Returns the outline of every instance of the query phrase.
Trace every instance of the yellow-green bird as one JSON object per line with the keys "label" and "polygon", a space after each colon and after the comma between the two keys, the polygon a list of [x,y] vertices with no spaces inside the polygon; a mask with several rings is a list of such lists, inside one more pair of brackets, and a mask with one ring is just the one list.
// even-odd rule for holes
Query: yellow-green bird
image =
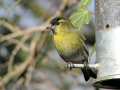
{"label": "yellow-green bird", "polygon": [[81,69],[84,75],[86,81],[88,81],[90,77],[96,78],[97,77],[95,72],[90,68],[89,68],[88,64],[88,60],[89,54],[86,46],[84,42],[85,38],[84,37],[80,32],[80,31],[75,28],[69,20],[64,18],[65,17],[58,17],[60,16],[53,18],[50,23],[51,25],[51,29],[53,33],[53,40],[56,48],[59,54],[65,62],[70,63],[80,64],[84,64],[84,68]]}

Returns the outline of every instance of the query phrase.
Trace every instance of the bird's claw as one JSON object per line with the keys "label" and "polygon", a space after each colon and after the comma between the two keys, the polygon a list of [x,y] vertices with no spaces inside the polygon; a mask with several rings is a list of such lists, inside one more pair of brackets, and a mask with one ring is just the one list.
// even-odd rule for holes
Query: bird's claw
{"label": "bird's claw", "polygon": [[74,65],[70,62],[68,63],[67,64],[67,69],[72,70],[73,66]]}

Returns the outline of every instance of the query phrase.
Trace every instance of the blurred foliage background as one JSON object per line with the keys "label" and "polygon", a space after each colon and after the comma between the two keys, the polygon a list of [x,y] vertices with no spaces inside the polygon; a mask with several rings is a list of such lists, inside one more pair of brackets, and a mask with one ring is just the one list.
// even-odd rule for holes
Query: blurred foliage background
{"label": "blurred foliage background", "polygon": [[49,24],[48,23],[50,19],[57,15],[61,15],[65,17],[70,18],[74,25],[80,29],[87,39],[86,40],[86,44],[89,48],[90,55],[91,61],[93,64],[95,61],[95,52],[93,52],[93,48],[95,43],[94,20],[95,22],[94,10],[95,12],[94,5],[95,1],[93,0],[84,0],[88,3],[84,3],[81,5],[82,0],[0,0],[0,77],[0,90],[99,90],[92,86],[92,79],[86,83],[84,80],[83,76],[79,69],[74,69],[70,71],[65,68],[66,63],[61,59],[55,49],[54,45],[52,41],[51,32],[47,31],[45,27]]}

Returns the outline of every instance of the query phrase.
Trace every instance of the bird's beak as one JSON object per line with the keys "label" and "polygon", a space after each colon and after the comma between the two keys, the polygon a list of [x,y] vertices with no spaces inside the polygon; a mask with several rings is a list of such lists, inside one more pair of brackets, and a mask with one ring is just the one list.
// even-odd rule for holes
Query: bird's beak
{"label": "bird's beak", "polygon": [[55,26],[51,25],[46,28],[49,29],[51,31],[52,31],[53,34],[55,34]]}
{"label": "bird's beak", "polygon": [[51,26],[51,30],[53,34],[56,34],[55,30],[55,26]]}

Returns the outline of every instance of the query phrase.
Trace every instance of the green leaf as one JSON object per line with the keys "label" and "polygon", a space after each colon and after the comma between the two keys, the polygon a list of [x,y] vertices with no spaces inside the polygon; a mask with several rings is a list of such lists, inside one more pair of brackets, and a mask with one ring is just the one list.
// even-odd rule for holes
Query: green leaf
{"label": "green leaf", "polygon": [[87,10],[87,6],[91,3],[91,0],[82,0],[80,3],[80,5],[76,10],[70,17],[70,19],[73,25],[74,26],[80,29],[86,24],[90,24],[89,23],[91,19],[91,13]]}
{"label": "green leaf", "polygon": [[90,4],[92,0],[83,0],[80,2],[80,6],[82,6],[87,7],[89,4],[90,6]]}
{"label": "green leaf", "polygon": [[73,25],[74,26],[80,29],[84,26],[84,25],[89,23],[91,19],[91,15],[89,11],[84,9],[81,9],[77,11],[71,15],[70,19]]}

